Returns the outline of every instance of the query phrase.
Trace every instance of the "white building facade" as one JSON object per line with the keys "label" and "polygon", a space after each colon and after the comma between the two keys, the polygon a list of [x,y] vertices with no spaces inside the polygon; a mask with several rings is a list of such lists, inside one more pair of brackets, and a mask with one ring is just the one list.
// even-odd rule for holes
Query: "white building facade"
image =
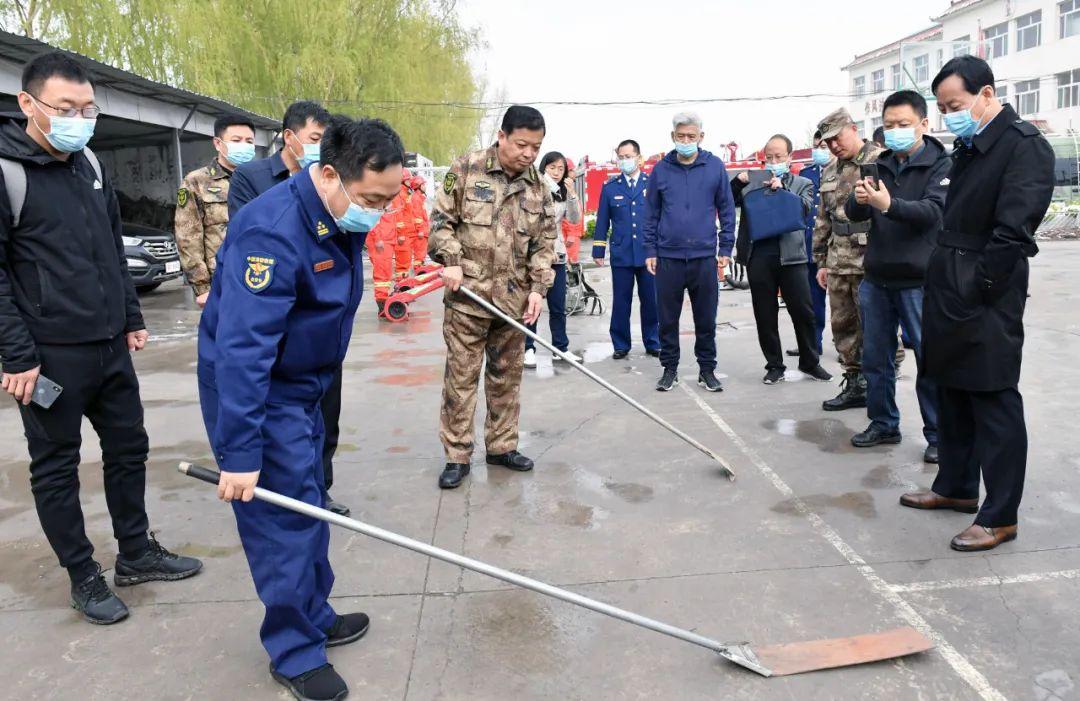
{"label": "white building facade", "polygon": [[[1049,135],[1074,136],[1080,134],[1080,0],[954,0],[930,28],[858,57],[845,68],[852,97],[849,109],[867,137],[880,122],[882,100],[898,88],[913,88],[930,98],[929,84],[944,63],[955,55],[970,53],[987,59],[993,68],[998,95]],[[931,127],[936,131],[942,130],[941,118],[931,110]]]}

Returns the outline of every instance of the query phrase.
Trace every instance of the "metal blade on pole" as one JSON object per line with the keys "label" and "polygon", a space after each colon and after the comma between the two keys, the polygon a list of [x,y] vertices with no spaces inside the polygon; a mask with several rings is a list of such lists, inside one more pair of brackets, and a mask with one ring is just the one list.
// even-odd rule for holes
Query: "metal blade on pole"
{"label": "metal blade on pole", "polygon": [[[722,643],[683,629],[481,562],[329,511],[259,487],[254,487],[255,498],[291,511],[349,529],[362,534],[577,606],[711,650],[733,663],[767,677],[785,675],[879,661],[926,651],[933,647],[932,643],[917,631],[909,627],[851,637],[756,647],[747,642]],[[219,484],[220,472],[182,461],[178,467],[180,472],[213,485]]]}
{"label": "metal blade on pole", "polygon": [[711,458],[719,464],[722,472],[732,481],[735,477],[734,471],[722,457],[629,396],[580,363],[576,361],[530,330],[520,322],[512,318],[465,286],[461,286],[457,290],[486,310],[519,330],[603,387],[687,443]]}

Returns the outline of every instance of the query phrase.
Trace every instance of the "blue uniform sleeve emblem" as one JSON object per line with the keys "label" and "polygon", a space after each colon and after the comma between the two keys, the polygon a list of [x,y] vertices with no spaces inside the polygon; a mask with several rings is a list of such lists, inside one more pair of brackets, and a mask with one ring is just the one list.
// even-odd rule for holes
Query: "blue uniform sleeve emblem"
{"label": "blue uniform sleeve emblem", "polygon": [[271,283],[276,262],[275,258],[268,254],[254,251],[246,256],[246,266],[243,271],[243,282],[250,291],[258,293],[266,289]]}

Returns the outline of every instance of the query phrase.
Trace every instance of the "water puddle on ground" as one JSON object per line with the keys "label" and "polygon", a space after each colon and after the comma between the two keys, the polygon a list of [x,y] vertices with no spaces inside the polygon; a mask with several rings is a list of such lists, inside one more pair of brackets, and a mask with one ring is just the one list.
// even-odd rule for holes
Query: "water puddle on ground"
{"label": "water puddle on ground", "polygon": [[785,418],[764,420],[760,425],[765,428],[781,435],[793,437],[799,440],[817,445],[821,451],[829,453],[837,453],[850,452],[856,450],[850,443],[851,437],[855,432],[838,419],[824,418],[809,420],[797,420]]}

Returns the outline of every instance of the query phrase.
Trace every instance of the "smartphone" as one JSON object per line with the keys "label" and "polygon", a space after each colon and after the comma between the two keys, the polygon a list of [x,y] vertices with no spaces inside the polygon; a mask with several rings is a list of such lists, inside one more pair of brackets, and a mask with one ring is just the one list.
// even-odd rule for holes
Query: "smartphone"
{"label": "smartphone", "polygon": [[34,391],[31,398],[32,403],[36,404],[44,409],[49,409],[64,390],[61,386],[43,375],[39,375]]}
{"label": "smartphone", "polygon": [[765,170],[753,170],[748,172],[749,182],[749,186],[754,189],[765,187],[767,186],[774,176],[771,171]]}
{"label": "smartphone", "polygon": [[872,183],[876,188],[879,178],[878,164],[874,163],[864,164],[860,165],[860,176],[863,178],[870,178]]}

